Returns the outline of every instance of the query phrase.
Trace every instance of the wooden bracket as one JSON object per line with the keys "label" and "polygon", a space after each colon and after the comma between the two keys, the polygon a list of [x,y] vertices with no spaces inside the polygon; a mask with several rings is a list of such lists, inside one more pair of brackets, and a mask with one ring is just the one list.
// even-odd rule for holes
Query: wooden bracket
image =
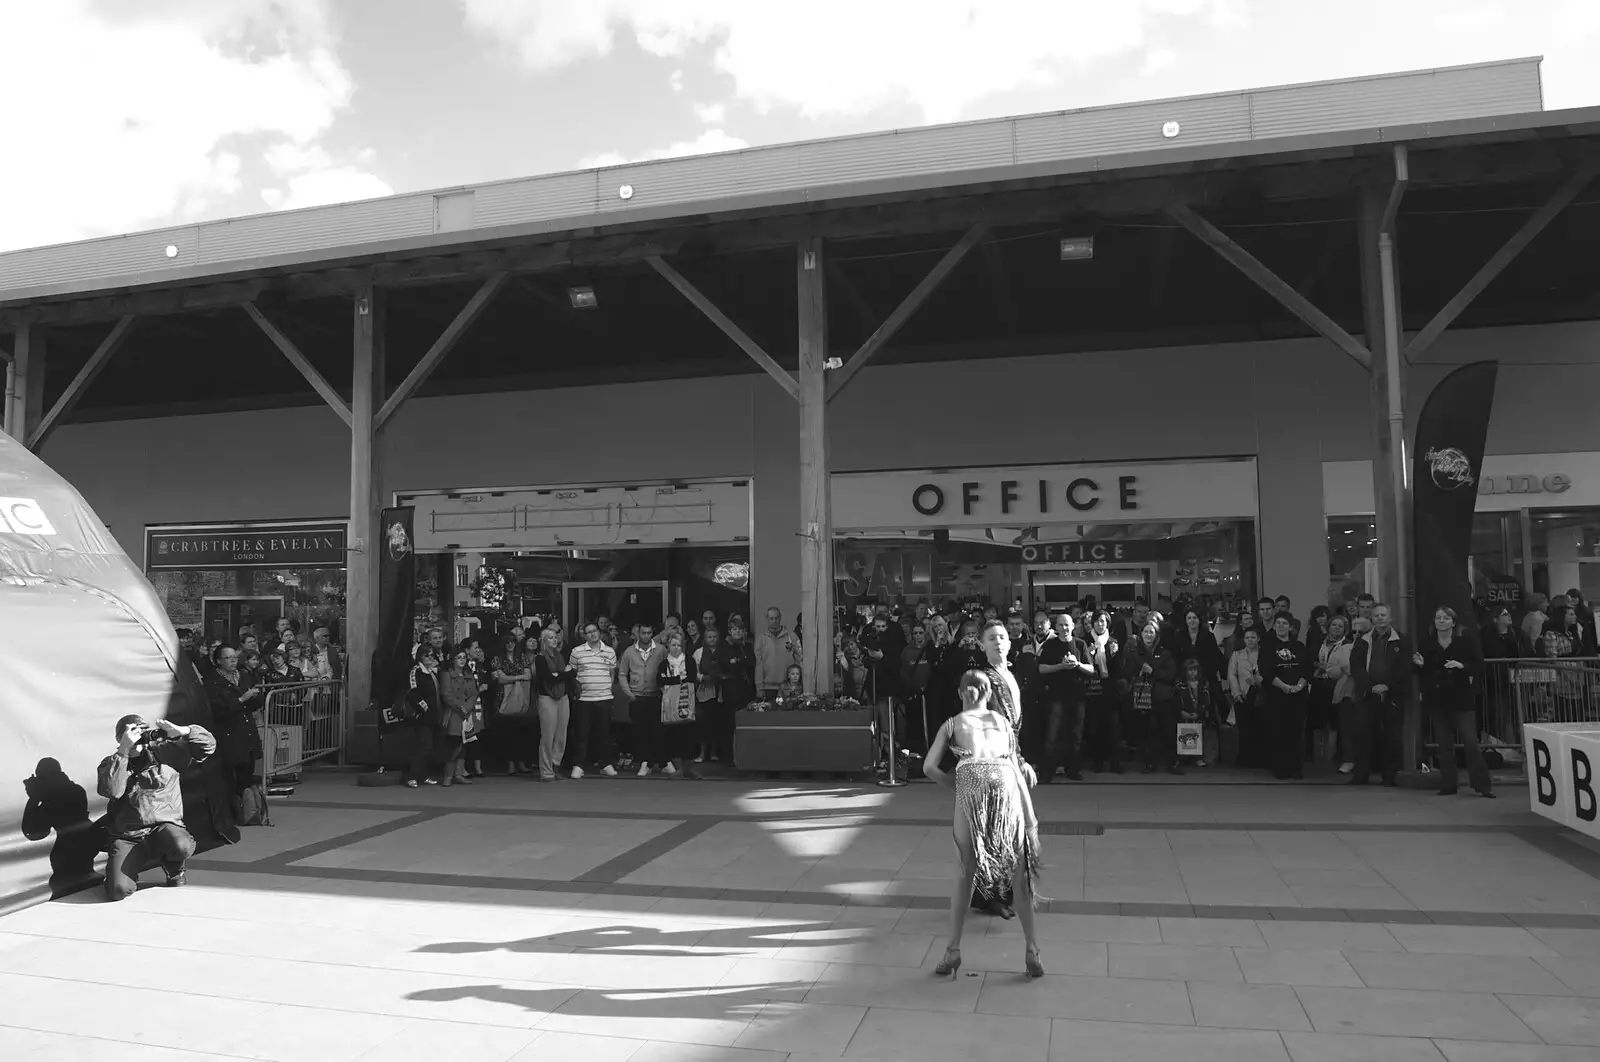
{"label": "wooden bracket", "polygon": [[348,427],[352,425],[352,414],[349,406],[288,337],[271,322],[253,302],[245,302],[242,307],[258,326]]}
{"label": "wooden bracket", "polygon": [[79,371],[61,396],[28,437],[26,443],[28,449],[36,452],[56,425],[71,411],[83,394],[94,381],[129,334],[136,320],[134,315],[125,315],[119,319]]}
{"label": "wooden bracket", "polygon": [[500,291],[510,274],[506,272],[497,272],[488,277],[390,396],[383,403],[375,415],[374,430],[379,430],[398,409],[427,379]]}
{"label": "wooden bracket", "polygon": [[689,281],[658,255],[650,255],[645,259],[654,269],[720,329],[753,360],[759,365],[794,399],[799,400],[799,387],[794,377],[719,309]]}

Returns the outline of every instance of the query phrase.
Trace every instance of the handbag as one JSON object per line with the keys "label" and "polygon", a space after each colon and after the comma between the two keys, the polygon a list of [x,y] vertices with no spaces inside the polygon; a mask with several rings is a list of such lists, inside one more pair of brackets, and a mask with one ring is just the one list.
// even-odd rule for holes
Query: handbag
{"label": "handbag", "polygon": [[1153,686],[1148,679],[1142,677],[1135,681],[1132,693],[1134,711],[1139,712],[1150,712],[1153,707]]}
{"label": "handbag", "polygon": [[502,717],[519,717],[527,715],[530,709],[529,682],[522,680],[516,680],[503,686],[498,713]]}
{"label": "handbag", "polygon": [[1176,732],[1176,751],[1179,756],[1203,756],[1204,747],[1202,725],[1198,722],[1178,722]]}
{"label": "handbag", "polygon": [[664,725],[676,725],[695,721],[695,700],[690,694],[690,687],[687,682],[662,687],[660,722]]}

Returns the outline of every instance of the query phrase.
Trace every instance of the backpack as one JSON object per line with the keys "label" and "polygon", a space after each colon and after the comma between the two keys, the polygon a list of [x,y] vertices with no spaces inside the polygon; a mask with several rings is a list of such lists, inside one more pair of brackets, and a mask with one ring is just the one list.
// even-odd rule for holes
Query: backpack
{"label": "backpack", "polygon": [[236,800],[235,819],[238,826],[256,826],[265,824],[267,809],[267,797],[262,787],[258,784],[251,784]]}

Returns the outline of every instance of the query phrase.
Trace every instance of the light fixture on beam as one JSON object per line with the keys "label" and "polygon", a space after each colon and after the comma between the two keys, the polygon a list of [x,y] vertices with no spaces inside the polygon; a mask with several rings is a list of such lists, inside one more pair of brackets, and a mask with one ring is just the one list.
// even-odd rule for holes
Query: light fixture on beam
{"label": "light fixture on beam", "polygon": [[1061,261],[1090,260],[1094,255],[1094,239],[1091,235],[1090,236],[1066,237],[1060,239],[1060,257]]}
{"label": "light fixture on beam", "polygon": [[572,308],[579,310],[592,310],[598,308],[598,301],[594,289],[590,286],[574,286],[567,289]]}

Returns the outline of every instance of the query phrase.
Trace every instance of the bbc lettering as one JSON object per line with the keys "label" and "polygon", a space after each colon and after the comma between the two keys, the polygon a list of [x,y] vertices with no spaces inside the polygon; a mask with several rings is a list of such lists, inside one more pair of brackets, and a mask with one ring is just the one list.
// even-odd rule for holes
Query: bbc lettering
{"label": "bbc lettering", "polygon": [[1596,769],[1600,762],[1600,731],[1593,723],[1530,725],[1524,727],[1531,810],[1591,837],[1600,838],[1600,804],[1596,791]]}
{"label": "bbc lettering", "polygon": [[10,497],[0,497],[0,534],[36,536],[56,536],[56,530],[35,499]]}

